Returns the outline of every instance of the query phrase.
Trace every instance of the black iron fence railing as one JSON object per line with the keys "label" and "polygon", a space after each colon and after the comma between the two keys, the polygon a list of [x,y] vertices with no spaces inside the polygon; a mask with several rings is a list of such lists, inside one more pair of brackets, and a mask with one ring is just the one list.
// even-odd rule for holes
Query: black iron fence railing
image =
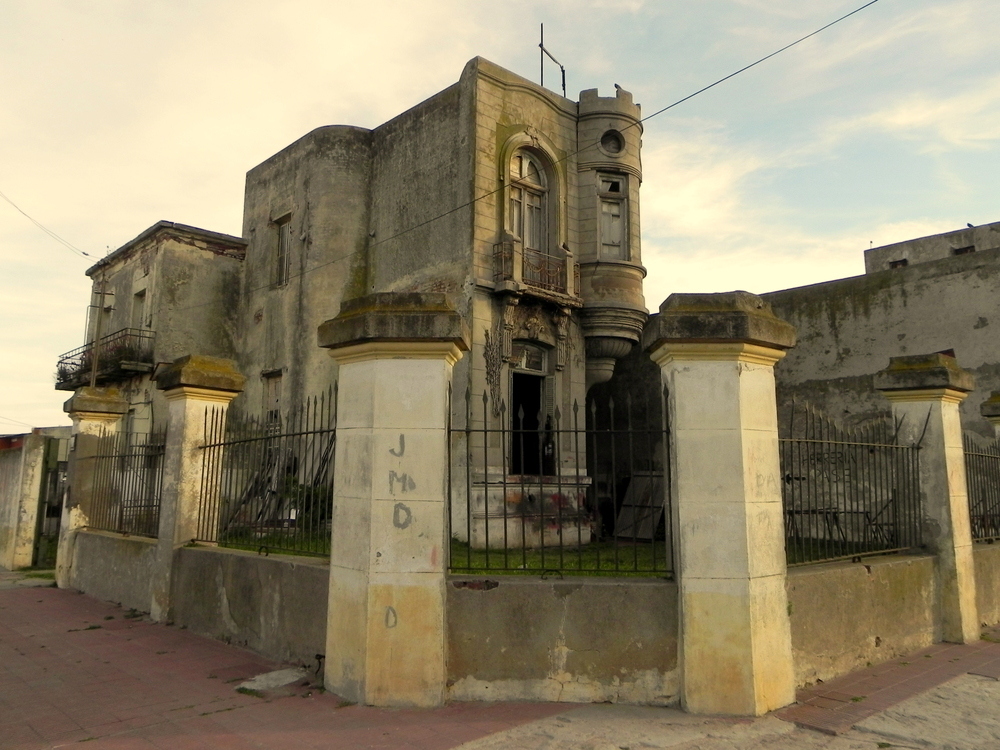
{"label": "black iron fence railing", "polygon": [[284,414],[272,410],[259,417],[242,417],[215,407],[206,411],[204,433],[204,457],[197,540],[260,552],[328,556],[330,552],[336,422],[336,392],[335,388],[328,393],[308,400],[299,408]]}
{"label": "black iron fence railing", "polygon": [[783,506],[785,515],[786,553],[789,566],[908,550],[921,546],[921,516],[918,467],[919,446],[901,445],[897,439],[898,427],[889,416],[855,428],[845,428],[809,408],[793,407],[787,435],[779,440]]}
{"label": "black iron fence railing", "polygon": [[56,389],[72,390],[89,382],[96,358],[96,377],[98,384],[152,370],[155,333],[147,329],[126,328],[105,336],[100,339],[61,355],[57,363]]}
{"label": "black iron fence railing", "polygon": [[93,491],[88,523],[90,528],[120,533],[154,538],[158,536],[164,461],[165,431],[154,431],[149,433],[123,432],[109,432],[101,436],[93,460]]}
{"label": "black iron fence railing", "polygon": [[664,399],[657,393],[641,403],[629,397],[622,404],[591,399],[583,409],[576,402],[567,416],[557,407],[549,413],[527,413],[522,405],[513,416],[502,401],[495,412],[488,396],[475,397],[467,393],[462,424],[450,428],[450,571],[459,574],[497,573],[538,575],[673,576],[669,502],[669,444]]}
{"label": "black iron fence railing", "polygon": [[966,432],[963,437],[966,473],[972,538],[977,541],[992,542],[1000,538],[1000,439],[982,443]]}

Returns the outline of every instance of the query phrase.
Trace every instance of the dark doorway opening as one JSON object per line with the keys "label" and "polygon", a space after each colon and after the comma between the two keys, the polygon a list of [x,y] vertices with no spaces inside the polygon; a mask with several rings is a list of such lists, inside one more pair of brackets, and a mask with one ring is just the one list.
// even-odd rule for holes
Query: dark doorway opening
{"label": "dark doorway opening", "polygon": [[522,373],[512,373],[511,398],[512,441],[511,450],[511,473],[517,475],[541,475],[541,415],[543,400],[544,377]]}

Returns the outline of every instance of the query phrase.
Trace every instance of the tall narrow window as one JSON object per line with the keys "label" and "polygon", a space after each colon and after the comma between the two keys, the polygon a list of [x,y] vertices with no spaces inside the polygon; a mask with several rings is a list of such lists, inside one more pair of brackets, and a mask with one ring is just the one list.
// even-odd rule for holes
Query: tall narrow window
{"label": "tall narrow window", "polygon": [[522,150],[518,150],[511,159],[510,178],[510,206],[509,231],[522,242],[524,249],[544,254],[548,254],[548,244],[546,214],[546,187],[543,169],[533,156]]}
{"label": "tall narrow window", "polygon": [[264,374],[264,403],[265,421],[268,426],[277,425],[280,429],[281,419],[281,370],[277,371],[271,371]]}
{"label": "tall narrow window", "polygon": [[601,213],[600,218],[600,230],[601,258],[611,260],[629,260],[626,229],[627,201],[627,186],[626,177],[619,175],[602,175],[598,176],[600,181],[599,189]]}
{"label": "tall narrow window", "polygon": [[291,232],[290,215],[286,215],[277,221],[277,239],[274,263],[273,286],[280,286],[288,283],[289,271],[289,255],[291,243]]}
{"label": "tall narrow window", "polygon": [[136,329],[145,327],[145,311],[146,291],[143,290],[133,295],[132,318],[131,328]]}

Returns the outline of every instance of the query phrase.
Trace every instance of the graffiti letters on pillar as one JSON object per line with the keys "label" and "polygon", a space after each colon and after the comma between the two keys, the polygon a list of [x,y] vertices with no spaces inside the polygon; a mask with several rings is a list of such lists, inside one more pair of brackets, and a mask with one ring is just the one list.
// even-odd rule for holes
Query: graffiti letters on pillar
{"label": "graffiti letters on pillar", "polygon": [[406,473],[399,473],[390,470],[388,479],[389,483],[389,491],[391,495],[403,494],[416,488],[414,480]]}

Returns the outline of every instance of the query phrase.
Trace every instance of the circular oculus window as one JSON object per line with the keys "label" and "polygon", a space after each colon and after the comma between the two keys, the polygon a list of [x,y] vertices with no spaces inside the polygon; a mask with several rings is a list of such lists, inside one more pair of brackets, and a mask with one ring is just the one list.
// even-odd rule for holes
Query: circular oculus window
{"label": "circular oculus window", "polygon": [[611,155],[619,155],[623,150],[625,145],[623,136],[616,130],[608,130],[601,136],[600,145],[602,150]]}

